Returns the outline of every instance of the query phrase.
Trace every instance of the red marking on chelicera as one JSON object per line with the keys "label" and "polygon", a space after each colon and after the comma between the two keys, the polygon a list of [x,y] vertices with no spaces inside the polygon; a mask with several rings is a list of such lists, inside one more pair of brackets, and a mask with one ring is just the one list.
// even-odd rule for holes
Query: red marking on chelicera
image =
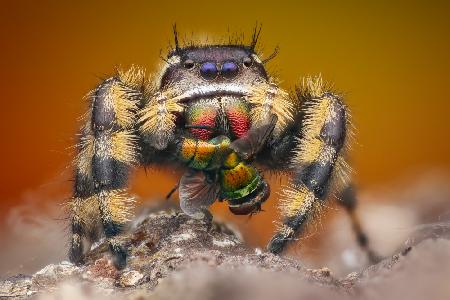
{"label": "red marking on chelicera", "polygon": [[237,139],[241,137],[249,130],[250,126],[250,119],[248,114],[244,112],[235,110],[229,110],[228,112],[227,110],[227,115],[230,126],[230,129]]}
{"label": "red marking on chelicera", "polygon": [[[209,113],[205,112],[205,113],[198,117],[191,125],[198,126],[208,126],[212,128],[215,128],[216,122],[216,113]],[[192,128],[191,131],[194,137],[203,140],[208,140],[212,138],[214,133],[214,130],[204,129],[196,129]]]}

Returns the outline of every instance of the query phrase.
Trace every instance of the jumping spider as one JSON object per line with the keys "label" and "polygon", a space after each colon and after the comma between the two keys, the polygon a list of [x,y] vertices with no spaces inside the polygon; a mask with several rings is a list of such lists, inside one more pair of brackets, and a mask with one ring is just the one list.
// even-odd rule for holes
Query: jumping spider
{"label": "jumping spider", "polygon": [[[236,214],[251,214],[258,212],[271,191],[256,166],[288,174],[290,178],[288,186],[283,187],[279,206],[283,220],[268,245],[268,251],[277,254],[281,253],[289,242],[297,238],[322,202],[333,192],[344,192],[348,186],[344,153],[350,127],[348,110],[340,96],[329,90],[320,77],[306,78],[295,93],[290,94],[280,88],[266,70],[265,64],[272,56],[264,60],[255,51],[260,30],[255,30],[250,44],[237,43],[208,45],[189,45],[180,47],[175,29],[175,47],[171,49],[159,74],[148,79],[142,69],[133,67],[126,71],[118,70],[116,75],[103,81],[90,95],[91,103],[82,130],[75,165],[75,181],[72,210],[70,261],[81,264],[83,258],[83,238],[94,242],[98,237],[98,228],[102,228],[118,267],[125,267],[127,252],[115,238],[129,217],[132,200],[127,194],[127,179],[130,169],[135,166],[157,165],[182,167],[186,170],[179,183],[180,207],[186,214],[195,218],[211,217],[207,208],[216,200],[227,202],[231,211]],[[347,191],[347,195],[339,201],[351,214],[361,247],[367,247],[367,240],[361,231],[354,213],[355,198]]]}

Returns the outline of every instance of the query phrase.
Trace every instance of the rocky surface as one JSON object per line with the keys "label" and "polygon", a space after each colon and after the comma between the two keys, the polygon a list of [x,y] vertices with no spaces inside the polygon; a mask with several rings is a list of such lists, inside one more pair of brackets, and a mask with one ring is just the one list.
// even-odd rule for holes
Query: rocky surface
{"label": "rocky surface", "polygon": [[238,233],[223,224],[214,223],[210,224],[190,218],[179,211],[168,210],[148,213],[136,220],[127,232],[121,236],[121,241],[131,250],[126,270],[117,271],[112,264],[104,242],[94,245],[86,257],[86,265],[78,267],[68,262],[48,265],[32,276],[18,275],[0,282],[0,298],[77,299],[266,299],[298,299],[302,297],[310,299],[423,299],[424,294],[433,299],[450,299],[450,240],[443,238],[425,238],[419,243],[358,273],[353,273],[337,279],[329,269],[306,269],[298,260],[276,256],[258,249],[251,249],[245,246]]}

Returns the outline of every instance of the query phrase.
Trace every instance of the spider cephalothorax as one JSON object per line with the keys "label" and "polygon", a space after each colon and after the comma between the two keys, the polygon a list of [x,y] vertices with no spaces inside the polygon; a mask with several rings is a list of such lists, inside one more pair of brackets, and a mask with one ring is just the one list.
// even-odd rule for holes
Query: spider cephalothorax
{"label": "spider cephalothorax", "polygon": [[109,241],[117,266],[124,267],[127,251],[114,238],[127,220],[133,199],[127,197],[126,182],[130,168],[134,166],[157,164],[164,166],[175,166],[186,170],[179,183],[180,205],[183,211],[194,218],[209,217],[208,208],[215,200],[227,202],[234,214],[252,214],[259,211],[263,202],[269,197],[270,189],[256,166],[261,166],[291,175],[290,181],[281,194],[280,208],[283,220],[267,249],[274,253],[280,253],[289,241],[295,239],[318,205],[328,197],[330,187],[337,177],[345,179],[343,153],[349,124],[347,109],[340,98],[325,87],[320,77],[305,79],[295,95],[290,95],[278,86],[275,80],[266,72],[265,61],[254,51],[259,33],[255,31],[251,44],[195,45],[180,47],[175,34],[175,48],[171,50],[157,75],[146,77],[140,68],[133,67],[126,71],[118,71],[116,75],[100,84],[90,95],[91,105],[87,115],[86,124],[82,129],[78,155],[75,161],[75,189],[72,204],[72,237],[70,257],[73,262],[81,262],[83,255],[83,239],[95,240],[100,226]]}

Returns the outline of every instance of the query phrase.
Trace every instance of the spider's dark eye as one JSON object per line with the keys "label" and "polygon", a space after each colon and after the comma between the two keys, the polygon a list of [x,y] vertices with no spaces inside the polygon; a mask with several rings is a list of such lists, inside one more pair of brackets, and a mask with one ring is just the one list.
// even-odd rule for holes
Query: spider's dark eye
{"label": "spider's dark eye", "polygon": [[245,57],[243,60],[243,65],[246,67],[250,67],[252,64],[252,59],[249,57]]}
{"label": "spider's dark eye", "polygon": [[216,64],[211,62],[205,62],[207,63],[203,63],[200,68],[200,73],[203,78],[208,80],[212,80],[216,78],[218,73],[218,70]]}
{"label": "spider's dark eye", "polygon": [[188,59],[184,62],[184,66],[186,69],[190,69],[194,68],[195,64],[193,60],[189,59]]}
{"label": "spider's dark eye", "polygon": [[237,75],[238,71],[238,66],[233,62],[224,62],[222,66],[221,72],[224,78],[230,79]]}

